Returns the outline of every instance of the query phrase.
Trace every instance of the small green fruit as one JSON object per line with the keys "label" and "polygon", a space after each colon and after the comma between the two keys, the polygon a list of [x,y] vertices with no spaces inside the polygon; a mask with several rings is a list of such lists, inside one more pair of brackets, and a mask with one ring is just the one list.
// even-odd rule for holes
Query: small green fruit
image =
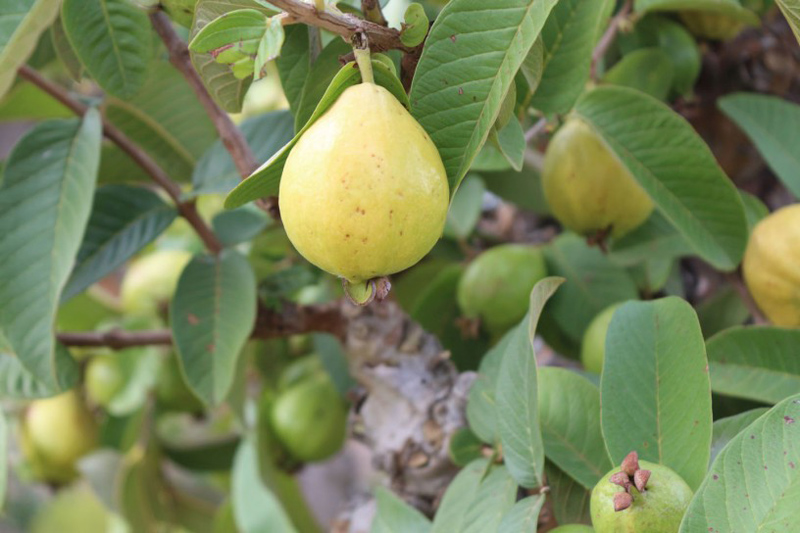
{"label": "small green fruit", "polygon": [[579,234],[590,236],[609,231],[612,237],[619,237],[629,232],[644,222],[652,212],[654,207],[652,200],[618,159],[585,121],[573,117],[553,136],[545,156],[542,183],[545,196],[554,215],[565,227]]}
{"label": "small green fruit", "polygon": [[615,304],[606,308],[593,318],[586,330],[583,337],[580,357],[584,367],[588,371],[599,375],[602,371],[605,353],[605,343],[608,329],[615,311],[622,304]]}
{"label": "small green fruit", "polygon": [[695,36],[707,39],[722,41],[729,40],[737,36],[745,26],[743,22],[734,18],[718,13],[707,11],[686,10],[679,13],[681,20],[690,32]]}
{"label": "small green fruit", "polygon": [[545,260],[542,252],[538,247],[522,245],[500,245],[485,251],[469,264],[459,281],[457,292],[457,300],[463,314],[469,318],[480,318],[489,332],[501,334],[519,322],[525,315],[528,309],[531,290],[536,283],[547,275]]}
{"label": "small green fruit", "polygon": [[278,396],[273,405],[271,415],[271,424],[276,436],[294,459],[303,462],[322,461],[337,453],[342,446],[346,435],[347,408],[331,380],[326,374],[314,376],[292,387]]}
{"label": "small green fruit", "polygon": [[[680,476],[668,467],[645,461],[637,461],[636,472],[633,476],[622,473],[619,468],[612,470],[598,482],[592,492],[590,507],[593,527],[597,533],[676,533],[680,528],[680,524],[693,494],[691,489]],[[618,482],[622,482],[628,485],[627,491]],[[643,490],[638,489],[633,484],[638,484]],[[610,480],[615,475],[615,481]]]}
{"label": "small green fruit", "polygon": [[136,260],[130,265],[121,285],[121,296],[122,308],[126,314],[142,316],[157,316],[160,306],[167,303],[174,293],[181,273],[190,260],[192,256],[189,252],[177,250],[165,250],[151,253]]}
{"label": "small green fruit", "polygon": [[156,385],[156,398],[159,406],[165,410],[178,412],[197,413],[203,411],[204,407],[202,403],[192,392],[186,384],[182,375],[176,355],[172,354],[161,368]]}
{"label": "small green fruit", "polygon": [[34,476],[43,480],[59,483],[66,483],[77,477],[75,463],[81,457],[98,446],[98,430],[94,419],[75,390],[70,390],[58,396],[46,399],[33,401],[28,407],[21,425],[21,447],[31,466]]}
{"label": "small green fruit", "polygon": [[53,499],[38,509],[32,521],[29,532],[34,533],[105,533],[121,530],[114,527],[121,524],[114,524],[114,517],[108,512],[89,486],[81,484],[76,484],[58,491]]}
{"label": "small green fruit", "polygon": [[560,526],[550,531],[550,533],[593,533],[595,530],[591,527],[586,525],[580,524],[568,524],[566,525]]}
{"label": "small green fruit", "polygon": [[89,399],[94,403],[103,407],[107,407],[114,397],[124,388],[126,379],[118,358],[113,355],[99,355],[92,358],[87,368],[85,377],[86,383],[86,391]]}

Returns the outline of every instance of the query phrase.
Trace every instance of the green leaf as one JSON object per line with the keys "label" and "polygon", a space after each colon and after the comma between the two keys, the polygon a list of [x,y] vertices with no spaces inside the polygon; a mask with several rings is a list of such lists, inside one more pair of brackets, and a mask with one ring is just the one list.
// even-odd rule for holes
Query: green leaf
{"label": "green leaf", "polygon": [[429,134],[439,150],[445,166],[452,196],[484,143],[499,113],[502,102],[516,74],[538,36],[546,19],[557,0],[452,0],[442,10],[431,29],[414,77],[411,90],[412,113]]}
{"label": "green leaf", "polygon": [[276,497],[262,482],[259,471],[258,453],[253,439],[242,440],[235,457],[232,475],[232,486],[231,495],[236,523],[241,533],[262,533],[268,531],[272,533],[296,533],[296,530]]}
{"label": "green leaf", "polygon": [[449,208],[444,232],[445,236],[458,239],[465,239],[471,234],[477,223],[481,214],[485,185],[482,179],[475,174],[467,176],[454,197]]}
{"label": "green leaf", "polygon": [[716,420],[713,425],[713,433],[711,447],[710,466],[714,461],[718,455],[731,440],[761,416],[768,411],[768,408],[757,408],[729,417]]}
{"label": "green leaf", "polygon": [[227,438],[198,443],[194,442],[192,446],[186,444],[182,445],[161,441],[165,455],[173,462],[187,469],[201,471],[231,471],[235,454],[242,439],[236,438]]}
{"label": "green leaf", "polygon": [[415,47],[423,42],[427,34],[429,27],[429,21],[424,8],[421,4],[414,2],[409,5],[405,12],[400,35],[400,39],[403,44],[410,47]]}
{"label": "green leaf", "polygon": [[547,478],[547,483],[550,489],[549,495],[554,515],[559,524],[576,523],[590,524],[590,500],[591,492],[547,460],[545,470]]}
{"label": "green leaf", "polygon": [[58,58],[74,81],[81,81],[84,68],[69,41],[60,16],[50,28],[52,43]]}
{"label": "green leaf", "polygon": [[0,266],[0,328],[23,367],[52,391],[70,387],[77,376],[75,363],[65,352],[56,348],[53,327],[60,294],[67,280],[89,217],[94,186],[97,176],[102,130],[99,112],[92,108],[82,120],[49,121],[38,125],[22,138],[9,156],[0,185],[0,257],[4,258]]}
{"label": "green leaf", "polygon": [[505,353],[517,335],[517,327],[505,334],[497,344],[488,351],[481,361],[478,369],[477,376],[469,392],[466,413],[469,426],[474,433],[484,442],[491,445],[497,444],[499,440],[497,425],[496,396],[498,376],[501,362]]}
{"label": "green leaf", "polygon": [[303,87],[310,68],[309,42],[308,27],[302,24],[296,24],[284,28],[285,34],[285,40],[280,56],[275,60],[284,94],[288,101],[290,109],[294,115],[298,112],[301,101]]}
{"label": "green leaf", "polygon": [[229,64],[245,56],[255,56],[259,42],[266,31],[267,19],[263,12],[252,9],[241,9],[228,12],[211,21],[196,33],[188,45],[190,51],[201,54],[208,53],[212,54],[217,62]]}
{"label": "green leaf", "polygon": [[69,280],[62,294],[62,301],[70,298],[106,276],[122,265],[136,253],[156,238],[170,225],[177,215],[175,208],[166,204],[157,194],[145,188],[120,185],[110,185],[97,189],[90,218]]}
{"label": "green leaf", "polygon": [[516,483],[505,466],[492,466],[488,473],[481,481],[474,498],[465,510],[465,514],[462,528],[457,531],[464,533],[484,533],[490,531],[497,531],[502,519],[512,508],[515,502],[518,488]]}
{"label": "green leaf", "polygon": [[473,461],[459,472],[448,486],[445,492],[433,522],[431,533],[445,533],[462,532],[466,523],[466,514],[476,498],[481,482],[491,465],[487,459],[481,458]]}
{"label": "green leaf", "polygon": [[456,466],[466,466],[469,462],[482,457],[482,443],[474,433],[468,428],[464,427],[457,430],[450,438],[448,449],[448,455]]}
{"label": "green leaf", "polygon": [[771,327],[735,327],[724,331],[710,339],[707,346],[712,388],[716,392],[731,396],[756,400],[768,403],[776,403],[800,390],[800,330]]}
{"label": "green leaf", "polygon": [[650,97],[631,89],[616,87],[606,87],[593,90],[578,101],[576,113],[589,124],[623,163],[665,216],[702,258],[721,270],[733,270],[741,260],[747,240],[747,227],[741,200],[735,188],[719,166],[709,148],[685,120],[665,105]]}
{"label": "green leaf", "polygon": [[[218,63],[210,53],[202,54],[190,52],[191,60],[194,67],[200,75],[206,88],[217,104],[229,113],[237,113],[241,111],[244,98],[252,81],[252,77],[236,78],[230,66]],[[200,30],[223,14],[239,9],[254,9],[263,12],[265,16],[270,16],[275,14],[274,10],[267,8],[257,0],[199,0],[196,5],[193,25],[190,35],[190,40],[196,36]]]}
{"label": "green leaf", "polygon": [[517,502],[503,518],[498,528],[498,533],[536,533],[538,526],[538,520],[541,509],[545,501],[544,493],[539,495],[526,497]]}
{"label": "green leaf", "polygon": [[[334,80],[340,78],[342,68],[338,58],[352,50],[343,40],[336,38],[325,47],[312,65],[304,82],[299,104],[295,116],[295,131],[299,132],[308,123],[326,94],[334,84]],[[356,79],[352,72],[350,78]],[[357,78],[360,82],[360,71]]]}
{"label": "green leaf", "polygon": [[544,62],[544,47],[541,34],[534,43],[520,67],[520,72],[524,78],[528,86],[528,94],[524,100],[526,102],[525,108],[537,90],[543,76]]}
{"label": "green leaf", "polygon": [[58,7],[60,0],[7,0],[0,5],[0,98],[2,98],[11,87],[16,77],[17,69],[22,66],[36,47],[39,37],[50,25],[58,14]]}
{"label": "green leaf", "polygon": [[106,118],[149,154],[172,178],[181,181],[188,180],[196,163],[217,137],[216,129],[194,93],[178,71],[165,61],[153,61],[149,66],[147,81],[136,96],[125,101],[115,98],[108,99],[105,109]]}
{"label": "green leaf", "polygon": [[[250,176],[236,187],[226,198],[225,205],[228,209],[238,207],[259,198],[278,194],[280,180],[283,168],[290,151],[307,129],[332,106],[341,94],[348,88],[361,82],[360,71],[354,67],[355,62],[350,62],[341,68],[328,86],[312,115],[292,140],[277,152]],[[372,61],[375,83],[389,90],[404,106],[408,107],[408,101],[399,79],[381,60],[373,58]],[[304,92],[304,101],[308,94]]]}
{"label": "green leaf", "polygon": [[800,394],[784,400],[732,439],[715,460],[708,475],[696,493],[684,517],[680,532],[687,533],[706,531],[757,531],[767,533],[781,533],[800,530],[800,516],[797,512],[797,503],[800,496]]}
{"label": "green leaf", "polygon": [[75,53],[92,78],[107,92],[122,99],[129,99],[138,93],[146,81],[151,56],[152,37],[150,23],[145,12],[127,0],[64,0],[61,13],[62,22],[69,41]]}
{"label": "green leaf", "polygon": [[255,278],[246,259],[233,250],[228,250],[217,256],[196,256],[186,267],[180,277],[170,311],[171,324],[176,346],[187,383],[199,398],[209,405],[216,405],[224,400],[232,384],[238,357],[253,328],[256,310],[256,289]]}
{"label": "green leaf", "polygon": [[119,351],[113,355],[118,361],[120,370],[124,378],[124,387],[116,393],[105,407],[108,412],[115,416],[125,416],[133,413],[144,405],[156,381],[161,363],[161,354],[158,347],[146,346]]}
{"label": "green leaf", "polygon": [[719,108],[742,129],[756,146],[774,173],[796,198],[800,198],[800,156],[793,140],[800,136],[800,106],[773,96],[742,93],[737,93],[723,98],[718,102]]}
{"label": "green leaf", "polygon": [[610,256],[615,263],[626,266],[632,266],[650,259],[670,259],[678,257],[691,255],[692,249],[686,241],[668,220],[659,211],[654,211],[645,223],[620,239],[613,242],[612,249]]}
{"label": "green leaf", "polygon": [[279,56],[285,39],[285,34],[283,25],[281,20],[276,16],[267,19],[267,24],[265,33],[259,42],[258,49],[255,61],[254,74],[256,81],[266,76],[266,68],[268,63]]}
{"label": "green leaf", "polygon": [[674,470],[693,488],[698,487],[707,469],[712,431],[711,395],[704,341],[694,310],[687,302],[674,296],[648,302],[630,302],[623,305],[615,312],[607,333],[604,364],[601,379],[601,411],[603,434],[613,464],[619,464],[629,452],[636,450],[642,459],[666,465]]}
{"label": "green leaf", "polygon": [[800,0],[776,0],[776,3],[787,20],[799,43],[800,43]]}
{"label": "green leaf", "polygon": [[[36,377],[24,366],[0,331],[0,396],[7,398],[42,398],[55,395],[59,390],[49,385]],[[61,356],[67,360],[71,357],[63,346],[57,344],[55,349],[63,352]],[[77,380],[77,374],[70,379]]]}
{"label": "green leaf", "polygon": [[490,133],[488,138],[492,145],[496,147],[512,168],[516,171],[521,171],[524,161],[524,155],[527,143],[520,122],[516,118],[512,117],[504,128],[499,131],[493,129]]}
{"label": "green leaf", "polygon": [[742,6],[740,0],[635,0],[633,9],[637,12],[673,11],[688,10],[707,11],[719,13],[756,26],[759,22],[758,17],[751,11]]}
{"label": "green leaf", "polygon": [[605,74],[603,82],[612,85],[631,88],[663,101],[667,99],[674,82],[674,70],[673,63],[668,54],[658,48],[643,48],[632,52],[626,55]]}
{"label": "green leaf", "polygon": [[605,446],[600,424],[600,393],[596,386],[575,372],[557,367],[544,367],[539,370],[540,375],[538,399],[541,429],[545,455],[564,472],[576,480],[590,491],[612,467]]}
{"label": "green leaf", "polygon": [[566,278],[566,282],[547,307],[547,311],[573,341],[581,342],[584,331],[590,322],[598,313],[614,303],[637,298],[637,289],[630,275],[621,267],[614,263],[597,248],[589,247],[583,239],[574,234],[567,233],[560,236],[544,249],[549,274]]}
{"label": "green leaf", "polygon": [[272,222],[268,215],[261,209],[252,205],[247,205],[237,209],[224,211],[215,216],[212,221],[212,229],[224,246],[231,246],[252,240]]}
{"label": "green leaf", "polygon": [[759,222],[770,214],[769,208],[757,197],[751,194],[741,190],[738,190],[744,205],[749,233],[751,233],[755,227]]}
{"label": "green leaf", "polygon": [[0,122],[5,121],[36,120],[58,118],[69,118],[75,116],[71,110],[34,85],[26,82],[20,82],[0,100]]}
{"label": "green leaf", "polygon": [[528,315],[517,327],[500,364],[495,393],[497,406],[498,431],[503,448],[504,462],[511,476],[523,487],[530,488],[541,486],[544,466],[544,455],[539,418],[537,372],[533,341],[540,315],[545,304],[563,282],[563,278],[550,277],[539,281],[532,290]]}
{"label": "green leaf", "polygon": [[[9,452],[9,435],[7,422],[4,414],[0,410],[0,457],[8,458]],[[5,502],[5,498],[8,484],[8,461],[4,460],[0,466],[0,502]]]}
{"label": "green leaf", "polygon": [[544,69],[541,82],[531,101],[533,107],[545,113],[565,113],[571,109],[582,92],[589,77],[592,53],[605,20],[605,13],[610,0],[561,0],[551,12],[542,30],[542,39],[544,47]]}
{"label": "green leaf", "polygon": [[379,486],[376,491],[377,509],[371,530],[372,533],[403,533],[407,532],[426,533],[431,530],[431,522],[417,510],[410,506],[387,489]]}
{"label": "green leaf", "polygon": [[749,311],[736,290],[731,286],[723,287],[709,298],[696,306],[698,316],[704,336],[707,339],[728,328],[742,325],[750,315]]}

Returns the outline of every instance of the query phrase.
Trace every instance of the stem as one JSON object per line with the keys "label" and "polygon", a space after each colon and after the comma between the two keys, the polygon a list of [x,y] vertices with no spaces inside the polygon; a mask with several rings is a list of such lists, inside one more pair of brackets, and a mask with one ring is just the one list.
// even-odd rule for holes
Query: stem
{"label": "stem", "polygon": [[612,19],[608,27],[595,48],[592,55],[590,75],[592,80],[597,80],[597,65],[615,39],[622,22],[631,12],[633,5],[633,0],[627,0],[620,10]]}
{"label": "stem", "polygon": [[321,13],[325,12],[326,8],[325,4],[325,0],[315,0],[315,9],[320,13]]}
{"label": "stem", "polygon": [[384,26],[388,26],[388,23],[383,14],[379,0],[361,0],[362,12],[366,20]]}
{"label": "stem", "polygon": [[[193,202],[182,202],[180,186],[172,181],[163,169],[144,151],[104,117],[102,121],[104,135],[112,141],[148,174],[154,182],[163,188],[174,202],[179,212],[195,230],[209,251],[214,254],[218,254],[223,248],[213,232],[200,217]],[[19,76],[33,84],[73,111],[77,115],[82,116],[87,112],[88,107],[74,98],[63,88],[45,78],[35,70],[24,64],[18,71]]]}
{"label": "stem", "polygon": [[367,83],[374,84],[374,79],[372,66],[370,52],[368,48],[365,49],[355,48],[354,52],[357,64],[361,73],[362,83]]}
{"label": "stem", "polygon": [[533,125],[530,129],[526,131],[524,136],[525,138],[526,144],[531,142],[535,138],[542,132],[544,131],[547,125],[547,118],[543,117]]}

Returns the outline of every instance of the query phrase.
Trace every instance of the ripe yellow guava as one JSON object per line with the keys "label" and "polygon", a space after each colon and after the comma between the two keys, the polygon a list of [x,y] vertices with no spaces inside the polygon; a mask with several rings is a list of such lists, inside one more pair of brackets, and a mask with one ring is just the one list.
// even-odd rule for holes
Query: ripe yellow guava
{"label": "ripe yellow guava", "polygon": [[88,398],[94,403],[103,407],[107,407],[111,401],[125,386],[125,374],[120,364],[118,356],[107,354],[93,356],[86,369],[85,382],[85,386]]}
{"label": "ripe yellow guava", "polygon": [[457,291],[457,301],[464,316],[471,318],[480,318],[488,331],[499,335],[511,328],[523,318],[528,311],[530,294],[533,287],[537,282],[547,276],[546,266],[544,256],[540,248],[534,246],[509,244],[494,247],[482,253],[470,263],[459,280]]}
{"label": "ripe yellow guava", "polygon": [[[599,481],[592,491],[590,504],[592,524],[596,533],[675,533],[679,530],[681,521],[693,495],[692,490],[680,476],[668,467],[646,461],[638,461],[639,470],[650,472],[643,490],[638,490],[634,484],[634,476],[625,476],[619,468],[612,470]],[[631,495],[625,507],[619,511],[615,510],[615,498],[619,498],[627,490],[611,480],[612,476],[624,476],[630,484],[626,496]]]}
{"label": "ripe yellow guava", "polygon": [[22,421],[20,429],[21,447],[30,465],[34,476],[40,479],[58,483],[65,483],[74,479],[77,475],[75,464],[78,459],[98,446],[98,430],[94,419],[79,395],[74,389],[54,397],[35,401],[29,405]]}
{"label": "ripe yellow guava", "polygon": [[555,217],[567,228],[577,233],[588,236],[609,230],[612,237],[619,237],[639,226],[650,216],[654,206],[650,198],[620,161],[585,121],[572,116],[555,135],[548,146],[545,158],[542,179],[544,194]]}
{"label": "ripe yellow guava", "polygon": [[697,37],[713,40],[718,40],[723,41],[731,39],[737,36],[745,26],[743,22],[727,15],[709,11],[688,10],[679,12],[679,16],[684,24],[691,33]]}
{"label": "ripe yellow guava", "polygon": [[759,222],[755,227],[749,239],[743,262],[743,273],[746,284],[758,306],[774,325],[788,327],[800,327],[800,204],[793,204],[776,211]]}
{"label": "ripe yellow guava", "polygon": [[122,308],[126,314],[141,316],[156,316],[159,310],[159,306],[167,303],[174,293],[181,273],[192,257],[191,253],[181,250],[161,250],[146,255],[132,262],[125,275],[120,289]]}
{"label": "ripe yellow guava", "polygon": [[272,405],[270,421],[272,430],[277,438],[293,458],[302,462],[322,461],[332,456],[342,447],[346,434],[347,408],[330,378],[327,374],[319,373],[308,378],[279,394]]}
{"label": "ripe yellow guava", "polygon": [[401,271],[415,264],[431,249],[442,234],[449,202],[449,189],[445,169],[436,147],[423,129],[400,103],[384,88],[371,83],[362,83],[345,90],[331,108],[305,132],[288,156],[280,183],[279,199],[281,216],[287,235],[299,253],[316,266],[353,284]]}
{"label": "ripe yellow guava", "polygon": [[605,354],[605,343],[608,330],[610,324],[614,313],[621,304],[615,304],[606,308],[593,318],[585,332],[582,341],[580,357],[585,369],[599,375],[602,371]]}

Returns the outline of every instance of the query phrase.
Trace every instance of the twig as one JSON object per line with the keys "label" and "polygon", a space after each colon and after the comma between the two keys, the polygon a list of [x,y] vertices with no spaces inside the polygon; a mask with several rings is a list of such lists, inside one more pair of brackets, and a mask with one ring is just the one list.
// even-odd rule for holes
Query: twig
{"label": "twig", "polygon": [[633,0],[627,0],[619,12],[612,18],[607,29],[595,48],[592,55],[590,75],[592,80],[597,80],[597,65],[615,39],[621,24],[630,13],[633,5]]}
{"label": "twig", "polygon": [[[187,44],[177,35],[172,26],[170,19],[162,12],[157,11],[150,14],[151,23],[159,36],[166,46],[171,63],[183,76],[203,106],[216,129],[225,147],[230,154],[240,176],[245,179],[258,167],[258,163],[246,140],[239,129],[230,118],[217,104],[208,92],[202,80],[192,64]],[[277,199],[270,198],[258,203],[261,208],[277,219]]]}
{"label": "twig", "polygon": [[[147,173],[157,184],[163,188],[175,203],[179,212],[195,230],[209,251],[215,254],[219,253],[223,247],[213,232],[200,217],[193,202],[182,202],[181,197],[181,189],[151,157],[104,117],[102,121],[104,135],[113,142]],[[35,70],[24,64],[18,71],[19,76],[27,80],[48,94],[81,117],[88,111],[88,107],[71,96],[66,90],[42,76]]]}
{"label": "twig", "polygon": [[[347,321],[341,310],[339,301],[329,304],[306,306],[286,305],[278,312],[260,307],[251,338],[266,339],[313,332],[329,333],[344,339]],[[106,331],[86,332],[62,332],[57,334],[58,339],[64,346],[85,347],[107,347],[114,350],[151,345],[171,345],[173,341],[172,333],[170,329],[130,331],[119,329],[114,329]]]}
{"label": "twig", "polygon": [[342,36],[349,42],[352,36],[357,33],[366,33],[369,41],[371,50],[375,52],[396,49],[411,53],[412,49],[403,44],[400,39],[400,31],[390,28],[347,14],[338,13],[331,10],[320,12],[311,3],[307,3],[301,0],[270,0],[270,4],[289,13],[296,21],[321,28]]}
{"label": "twig", "polygon": [[383,14],[379,0],[361,0],[362,12],[366,20],[383,26],[388,26],[388,23]]}
{"label": "twig", "polygon": [[538,121],[530,128],[526,131],[524,135],[526,143],[529,143],[543,131],[544,131],[547,125],[547,119],[544,117]]}

